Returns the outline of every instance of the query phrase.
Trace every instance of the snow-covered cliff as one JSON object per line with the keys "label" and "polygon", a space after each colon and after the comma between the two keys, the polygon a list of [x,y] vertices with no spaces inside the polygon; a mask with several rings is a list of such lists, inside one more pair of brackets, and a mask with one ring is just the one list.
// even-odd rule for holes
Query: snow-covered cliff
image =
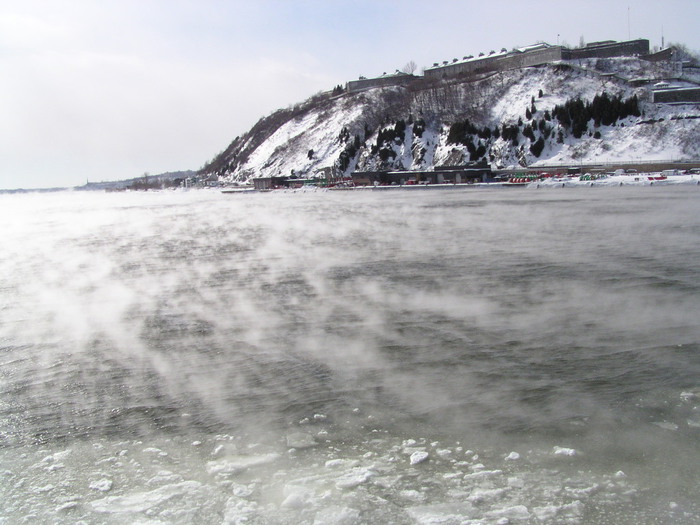
{"label": "snow-covered cliff", "polygon": [[676,86],[698,86],[700,76],[696,73],[680,73],[674,64],[651,63],[635,58],[581,60],[495,73],[476,80],[420,81],[405,87],[381,88],[338,95],[323,92],[293,107],[280,110],[260,120],[250,131],[235,140],[201,170],[227,181],[244,181],[254,177],[295,175],[306,177],[331,169],[337,173],[399,169],[424,170],[439,165],[458,165],[473,160],[487,160],[494,168],[555,163],[580,163],[616,161],[700,159],[700,104],[665,105],[652,103],[651,90],[657,81],[671,78]]}

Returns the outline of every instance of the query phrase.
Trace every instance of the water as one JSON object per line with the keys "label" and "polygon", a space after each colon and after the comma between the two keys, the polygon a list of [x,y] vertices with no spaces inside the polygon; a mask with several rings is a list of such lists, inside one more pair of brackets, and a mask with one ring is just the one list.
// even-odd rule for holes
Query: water
{"label": "water", "polygon": [[0,195],[0,523],[253,523],[257,524],[434,523],[699,523],[700,431],[700,194],[697,188],[646,187],[539,190],[372,191],[227,195],[207,191],[109,194],[79,193]]}

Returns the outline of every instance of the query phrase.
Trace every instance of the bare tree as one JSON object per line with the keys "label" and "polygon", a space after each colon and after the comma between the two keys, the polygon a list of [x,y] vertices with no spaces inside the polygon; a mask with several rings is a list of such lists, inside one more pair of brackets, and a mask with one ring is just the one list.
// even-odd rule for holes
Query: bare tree
{"label": "bare tree", "polygon": [[416,65],[415,61],[411,60],[403,67],[401,71],[407,74],[411,74],[411,75],[415,72],[417,68],[417,63]]}

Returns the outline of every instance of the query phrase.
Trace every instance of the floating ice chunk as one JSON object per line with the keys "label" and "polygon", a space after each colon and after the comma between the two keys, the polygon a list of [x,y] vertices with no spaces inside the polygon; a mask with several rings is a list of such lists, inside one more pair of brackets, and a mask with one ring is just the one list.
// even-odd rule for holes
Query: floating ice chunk
{"label": "floating ice chunk", "polygon": [[309,434],[299,432],[290,434],[286,437],[287,446],[292,448],[301,449],[313,447],[317,445],[317,444],[313,436]]}
{"label": "floating ice chunk", "polygon": [[482,470],[469,474],[464,475],[463,480],[467,481],[468,480],[472,480],[497,476],[502,474],[504,472],[501,470],[495,470],[489,471],[485,470]]}
{"label": "floating ice chunk", "polygon": [[436,451],[437,455],[443,458],[449,457],[452,453],[452,451],[448,449],[437,449]]}
{"label": "floating ice chunk", "polygon": [[522,488],[526,485],[525,484],[524,480],[522,478],[514,477],[509,477],[507,481],[507,482],[510,487],[518,488]]}
{"label": "floating ice chunk", "polygon": [[68,510],[75,508],[79,506],[79,502],[75,501],[69,501],[57,507],[55,511],[60,512]]}
{"label": "floating ice chunk", "polygon": [[329,460],[325,462],[325,467],[330,468],[346,467],[349,468],[355,467],[359,464],[359,460],[339,459],[332,459],[334,460]]}
{"label": "floating ice chunk", "polygon": [[399,493],[400,497],[406,500],[416,502],[420,502],[424,501],[426,497],[425,494],[419,491],[411,489],[403,490]]}
{"label": "floating ice chunk", "polygon": [[677,424],[665,421],[661,422],[655,422],[651,423],[661,428],[666,430],[675,431],[679,428]]}
{"label": "floating ice chunk", "polygon": [[553,454],[559,456],[573,456],[577,455],[577,451],[575,449],[563,447],[555,446],[553,448]]}
{"label": "floating ice chunk", "polygon": [[408,508],[406,510],[410,517],[419,524],[427,524],[460,523],[467,522],[472,518],[476,518],[477,512],[471,503],[467,502],[461,502],[459,503],[449,503],[429,505],[425,505]]}
{"label": "floating ice chunk", "polygon": [[71,454],[72,451],[70,449],[58,452],[57,452],[49,456],[45,457],[43,461],[46,462],[50,462],[52,461],[57,462],[64,459]]}
{"label": "floating ice chunk", "polygon": [[283,492],[285,498],[281,504],[282,508],[301,509],[306,507],[313,498],[313,491],[305,487],[296,485],[286,485]]}
{"label": "floating ice chunk", "polygon": [[184,481],[183,477],[180,475],[167,470],[161,470],[153,477],[149,479],[145,484],[149,486],[169,484]]}
{"label": "floating ice chunk", "polygon": [[690,402],[698,400],[698,395],[694,392],[681,392],[680,397],[683,402]]}
{"label": "floating ice chunk", "polygon": [[576,498],[585,499],[596,493],[600,490],[600,484],[595,483],[588,487],[577,488],[573,487],[565,487],[566,493]]}
{"label": "floating ice chunk", "polygon": [[159,454],[163,452],[161,449],[154,447],[149,447],[142,450],[144,451],[142,452],[149,453]]}
{"label": "floating ice chunk", "polygon": [[393,487],[404,478],[400,474],[395,476],[385,476],[374,478],[376,479],[372,482],[376,485],[388,489]]}
{"label": "floating ice chunk", "polygon": [[113,484],[112,480],[105,478],[89,483],[89,487],[90,489],[99,491],[103,492],[107,492],[112,489]]}
{"label": "floating ice chunk", "polygon": [[627,476],[624,472],[620,470],[615,473],[615,477],[619,479],[628,477]]}
{"label": "floating ice chunk", "polygon": [[526,506],[522,505],[516,505],[514,506],[490,511],[485,513],[485,517],[492,518],[500,518],[497,523],[507,524],[514,520],[522,521],[523,520],[528,520],[531,516]]}
{"label": "floating ice chunk", "polygon": [[186,481],[178,484],[168,485],[149,492],[142,492],[129,495],[119,496],[108,496],[102,499],[91,502],[91,506],[96,512],[105,513],[122,513],[143,512],[163,503],[174,497],[193,492],[198,490],[202,487],[201,483],[194,481]]}
{"label": "floating ice chunk", "polygon": [[484,502],[497,500],[502,498],[506,492],[506,489],[500,488],[495,489],[476,489],[472,491],[467,499],[473,503],[480,503]]}
{"label": "floating ice chunk", "polygon": [[254,456],[234,456],[222,460],[207,462],[207,472],[210,474],[236,474],[247,470],[254,467],[271,463],[279,458],[279,454],[273,453]]}
{"label": "floating ice chunk", "polygon": [[335,484],[338,489],[348,489],[356,487],[367,482],[371,478],[377,474],[374,471],[363,468],[355,468],[338,479]]}
{"label": "floating ice chunk", "polygon": [[410,463],[411,465],[415,465],[421,463],[425,461],[429,458],[429,453],[424,451],[416,451],[411,454],[410,459]]}
{"label": "floating ice chunk", "polygon": [[257,503],[232,497],[226,503],[223,520],[223,525],[237,525],[249,523],[251,517],[256,511],[258,506]]}
{"label": "floating ice chunk", "polygon": [[533,512],[538,520],[543,522],[547,522],[551,520],[556,517],[559,511],[560,507],[553,505],[538,507],[532,508]]}
{"label": "floating ice chunk", "polygon": [[236,484],[232,486],[232,491],[235,496],[242,498],[246,498],[252,495],[254,490],[255,484],[248,485]]}
{"label": "floating ice chunk", "polygon": [[510,461],[512,461],[520,459],[520,454],[516,452],[512,451],[505,457],[505,460]]}
{"label": "floating ice chunk", "polygon": [[359,521],[360,516],[360,512],[356,509],[340,507],[327,507],[318,512],[315,517],[313,524],[316,525],[353,525]]}
{"label": "floating ice chunk", "polygon": [[191,442],[192,447],[193,446],[201,446],[202,444],[202,442],[198,440]]}
{"label": "floating ice chunk", "polygon": [[318,414],[318,413],[313,415],[313,419],[316,421],[323,421],[327,419],[327,416],[323,414]]}

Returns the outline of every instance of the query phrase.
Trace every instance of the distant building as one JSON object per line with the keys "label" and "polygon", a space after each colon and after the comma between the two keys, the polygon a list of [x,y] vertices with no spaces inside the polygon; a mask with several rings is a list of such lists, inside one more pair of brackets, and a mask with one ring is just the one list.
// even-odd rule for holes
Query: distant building
{"label": "distant building", "polygon": [[645,56],[649,54],[649,42],[646,38],[622,42],[607,41],[591,43],[582,48],[567,49],[563,52],[562,59],[567,60],[571,60],[589,58],[608,58],[626,56]]}
{"label": "distant building", "polygon": [[278,177],[261,177],[253,178],[254,189],[259,190],[269,190],[281,187],[288,187],[287,177],[276,176]]}
{"label": "distant building", "polygon": [[478,182],[485,182],[491,179],[492,174],[491,167],[485,163],[470,163],[465,165],[451,166],[435,166],[433,170],[415,170],[356,172],[352,173],[353,182],[355,186],[390,185],[437,184],[456,184]]}
{"label": "distant building", "polygon": [[372,88],[397,86],[406,85],[419,78],[415,76],[398,70],[391,74],[384,73],[383,75],[375,78],[369,78],[360,77],[360,79],[348,82],[345,89],[349,92],[356,92]]}
{"label": "distant building", "polygon": [[425,69],[425,78],[440,79],[480,74],[541,65],[564,60],[570,60],[588,58],[606,58],[622,56],[644,56],[649,54],[649,41],[644,39],[622,42],[607,41],[592,43],[583,48],[569,49],[562,46],[553,46],[546,43],[542,43],[515,49],[509,52],[504,49],[497,53],[492,51],[487,55],[482,53],[478,57],[467,56],[460,60],[455,59],[451,62],[435,63],[432,67]]}

